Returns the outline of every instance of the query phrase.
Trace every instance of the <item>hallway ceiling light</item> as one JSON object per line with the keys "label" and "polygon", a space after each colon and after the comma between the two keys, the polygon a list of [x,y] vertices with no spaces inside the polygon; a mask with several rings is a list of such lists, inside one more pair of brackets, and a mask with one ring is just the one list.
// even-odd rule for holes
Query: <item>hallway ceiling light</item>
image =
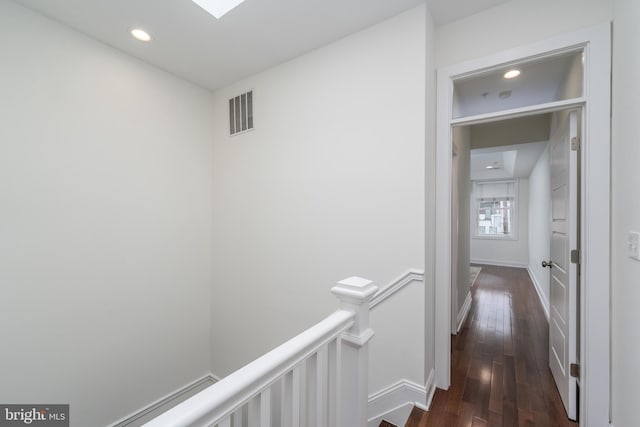
{"label": "hallway ceiling light", "polygon": [[220,19],[224,15],[243,2],[245,0],[191,0],[195,3],[217,19]]}
{"label": "hallway ceiling light", "polygon": [[508,71],[504,74],[504,78],[507,79],[512,79],[518,77],[521,73],[521,71],[517,69],[513,69]]}
{"label": "hallway ceiling light", "polygon": [[137,28],[135,28],[131,30],[131,35],[138,40],[145,42],[149,42],[151,40],[151,36],[145,31],[141,29]]}

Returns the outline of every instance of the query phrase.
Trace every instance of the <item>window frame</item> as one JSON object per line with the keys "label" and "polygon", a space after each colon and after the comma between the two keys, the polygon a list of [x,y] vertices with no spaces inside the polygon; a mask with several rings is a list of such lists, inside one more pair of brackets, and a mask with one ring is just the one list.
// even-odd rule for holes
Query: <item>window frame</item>
{"label": "window frame", "polygon": [[[482,240],[515,241],[519,240],[519,179],[507,179],[503,180],[480,180],[472,181],[471,204],[473,208],[471,218],[472,222],[471,226],[473,231],[472,238]],[[479,221],[480,195],[479,186],[488,184],[513,184],[514,192],[512,198],[512,209],[511,233],[504,235],[493,235],[479,234]],[[509,198],[512,196],[506,195],[495,198]]]}

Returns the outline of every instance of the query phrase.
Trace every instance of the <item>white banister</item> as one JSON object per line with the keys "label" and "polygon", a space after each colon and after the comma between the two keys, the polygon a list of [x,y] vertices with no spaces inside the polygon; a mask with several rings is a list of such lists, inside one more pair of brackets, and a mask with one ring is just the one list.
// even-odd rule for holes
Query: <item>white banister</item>
{"label": "white banister", "polygon": [[374,334],[369,327],[369,301],[378,289],[369,280],[353,277],[339,282],[331,291],[341,300],[341,308],[317,324],[144,425],[146,427],[205,427],[209,426],[230,427],[269,427],[273,426],[336,427],[366,427],[367,380],[368,370],[368,342]]}

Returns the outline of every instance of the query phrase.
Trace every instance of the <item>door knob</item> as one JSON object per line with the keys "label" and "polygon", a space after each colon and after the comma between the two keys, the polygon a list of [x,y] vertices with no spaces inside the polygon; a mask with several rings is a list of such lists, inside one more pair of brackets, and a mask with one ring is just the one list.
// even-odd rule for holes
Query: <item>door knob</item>
{"label": "door knob", "polygon": [[553,266],[553,262],[551,261],[542,261],[542,267],[547,267],[552,268]]}

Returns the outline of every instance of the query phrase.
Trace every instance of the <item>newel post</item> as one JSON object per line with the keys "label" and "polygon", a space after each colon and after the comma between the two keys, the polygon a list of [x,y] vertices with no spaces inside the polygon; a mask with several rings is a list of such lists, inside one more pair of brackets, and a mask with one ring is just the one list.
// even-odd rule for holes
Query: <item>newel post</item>
{"label": "newel post", "polygon": [[353,326],[341,336],[343,344],[341,348],[341,390],[340,397],[342,401],[340,407],[342,427],[367,427],[368,379],[369,358],[368,343],[375,333],[369,326],[369,305],[371,299],[378,289],[370,280],[357,277],[352,277],[339,282],[330,290],[341,302],[341,309],[353,312],[355,314]]}

